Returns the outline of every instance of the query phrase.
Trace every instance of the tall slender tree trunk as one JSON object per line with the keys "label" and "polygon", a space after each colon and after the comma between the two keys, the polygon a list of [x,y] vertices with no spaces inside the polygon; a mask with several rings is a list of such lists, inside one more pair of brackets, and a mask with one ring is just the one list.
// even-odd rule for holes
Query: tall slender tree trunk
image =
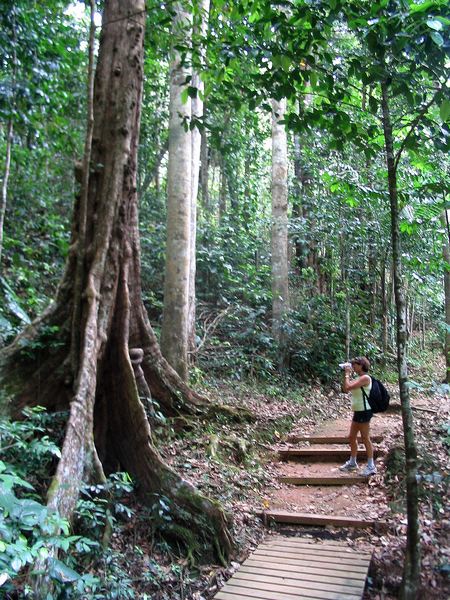
{"label": "tall slender tree trunk", "polygon": [[205,212],[209,212],[210,207],[209,190],[209,156],[208,137],[206,128],[203,128],[201,132],[201,192],[202,204]]}
{"label": "tall slender tree trunk", "polygon": [[[6,134],[5,164],[3,173],[1,193],[0,204],[0,274],[2,270],[1,269],[4,240],[4,225],[7,205],[8,193],[8,188],[11,169],[11,157],[13,142],[14,122],[12,113],[7,121]],[[16,93],[17,63],[16,44],[17,46],[16,23],[14,13],[11,22],[11,30],[13,43],[12,54],[12,86],[14,97]],[[10,110],[13,111],[15,104],[15,99],[11,104]]]}
{"label": "tall slender tree trunk", "polygon": [[[295,178],[294,193],[294,197],[292,205],[292,218],[296,224],[296,229],[300,229],[300,224],[303,216],[302,207],[302,195],[305,184],[304,172],[302,162],[302,158],[300,138],[299,134],[297,132],[294,136],[294,172]],[[304,266],[305,244],[300,233],[296,232],[293,239],[294,246],[295,264],[299,272],[299,274]]]}
{"label": "tall slender tree trunk", "polygon": [[285,346],[286,342],[286,337],[283,329],[284,321],[289,311],[288,262],[288,213],[287,160],[287,136],[285,126],[279,122],[284,118],[286,107],[286,100],[277,101],[273,99],[272,104],[272,219],[271,242],[272,288],[272,327],[273,335],[280,347],[280,368],[284,367],[287,359]]}
{"label": "tall slender tree trunk", "polygon": [[[445,324],[446,324],[444,349],[446,366],[446,370],[445,379],[446,383],[450,383],[450,231],[448,215],[448,211],[446,209],[441,218],[442,223],[445,229],[446,233],[443,246],[443,257],[445,262],[444,267],[444,287],[445,309]],[[425,316],[425,311],[422,312]],[[425,330],[425,325],[422,329]]]}
{"label": "tall slender tree trunk", "polygon": [[225,165],[225,159],[222,153],[220,151],[219,156],[219,196],[218,215],[218,219],[220,223],[225,215],[227,211],[227,185]]}
{"label": "tall slender tree trunk", "polygon": [[[188,377],[188,329],[191,244],[190,239],[191,232],[192,188],[192,138],[190,130],[185,130],[183,120],[191,121],[191,99],[182,102],[182,92],[185,88],[187,79],[191,74],[187,65],[183,63],[180,53],[174,48],[171,66],[169,134],[169,154],[167,184],[167,229],[163,316],[161,332],[161,350],[164,356],[185,382]],[[188,42],[191,34],[191,16],[178,2],[174,7],[176,14],[174,21],[174,39],[183,38],[184,43]]]}
{"label": "tall slender tree trunk", "polygon": [[389,193],[391,212],[391,228],[394,288],[397,323],[397,360],[404,438],[406,464],[407,510],[407,518],[408,522],[406,551],[401,594],[402,600],[416,600],[420,578],[420,541],[418,507],[419,503],[417,477],[417,451],[414,436],[413,420],[408,385],[406,301],[404,295],[404,286],[402,274],[401,249],[399,226],[399,210],[397,188],[397,172],[394,154],[394,146],[389,101],[388,83],[384,80],[381,84],[383,128],[384,133]]}
{"label": "tall slender tree trunk", "polygon": [[388,348],[388,314],[389,308],[388,303],[386,275],[386,259],[384,256],[381,268],[380,280],[381,296],[381,343],[383,358],[383,364],[386,364],[386,356]]}
{"label": "tall slender tree trunk", "polygon": [[8,186],[10,174],[11,160],[11,153],[13,141],[13,121],[11,116],[7,123],[6,138],[5,167],[4,168],[0,204],[0,273],[1,271],[1,266],[3,249],[4,225],[7,204]]}
{"label": "tall slender tree trunk", "polygon": [[[188,351],[192,361],[195,355],[196,343],[196,291],[195,287],[196,267],[196,243],[197,221],[197,209],[200,167],[201,141],[201,132],[198,127],[194,127],[191,132],[191,142],[192,146],[191,155],[191,204],[190,227],[190,254],[189,277],[188,316],[187,332],[188,342]],[[201,120],[203,116],[203,102],[202,97],[204,86],[199,74],[194,70],[192,75],[191,86],[197,88],[197,94],[192,100],[192,118]],[[200,34],[201,38],[205,37],[207,31],[209,15],[209,0],[203,0],[200,4],[200,13],[199,17],[200,21],[194,28],[194,35]],[[202,60],[204,51],[202,46],[199,53]]]}

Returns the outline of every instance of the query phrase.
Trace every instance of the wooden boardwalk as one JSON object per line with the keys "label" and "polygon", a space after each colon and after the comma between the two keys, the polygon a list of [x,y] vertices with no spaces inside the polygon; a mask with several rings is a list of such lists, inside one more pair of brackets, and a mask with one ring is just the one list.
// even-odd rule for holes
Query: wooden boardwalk
{"label": "wooden boardwalk", "polygon": [[261,544],[247,559],[233,576],[215,596],[215,600],[306,600],[310,599],[321,600],[355,600],[362,598],[367,574],[372,554],[360,552],[349,547],[346,543],[330,541],[316,542],[301,538],[276,536]]}

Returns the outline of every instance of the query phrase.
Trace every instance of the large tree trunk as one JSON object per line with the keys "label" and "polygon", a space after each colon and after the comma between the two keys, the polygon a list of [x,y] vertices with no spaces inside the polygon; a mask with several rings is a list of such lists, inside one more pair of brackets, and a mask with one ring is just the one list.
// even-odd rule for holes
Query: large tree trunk
{"label": "large tree trunk", "polygon": [[141,293],[136,171],[142,89],[145,0],[107,0],[105,6],[95,82],[93,139],[87,201],[84,264],[80,301],[80,325],[78,367],[74,377],[71,356],[71,328],[74,311],[76,263],[80,224],[79,201],[75,205],[71,251],[55,302],[0,355],[0,384],[16,416],[25,405],[43,405],[49,410],[63,409],[70,410],[61,458],[49,492],[49,505],[66,518],[71,518],[83,480],[101,478],[103,473],[121,469],[128,471],[135,479],[143,501],[151,504],[154,493],[166,495],[171,504],[174,533],[189,530],[184,539],[196,540],[194,551],[205,560],[215,556],[222,560],[232,549],[225,515],[217,505],[198,494],[194,488],[163,463],[151,441],[149,423],[140,397],[154,395],[167,415],[183,410],[197,412],[207,401],[190,390],[162,356],[143,305]]}
{"label": "large tree trunk", "polygon": [[[183,102],[182,93],[191,74],[180,54],[174,47],[171,68],[169,138],[169,155],[167,185],[167,231],[163,317],[161,333],[161,348],[163,355],[184,381],[188,379],[188,325],[190,258],[192,167],[192,138],[190,129],[186,132],[183,121],[190,122],[191,116],[191,101],[190,96]],[[175,14],[173,32],[176,40],[182,38],[184,44],[189,43],[189,37],[192,33],[191,16],[178,2],[174,6]]]}
{"label": "large tree trunk", "polygon": [[384,80],[381,84],[383,123],[391,214],[391,227],[394,289],[397,321],[397,361],[403,426],[406,463],[407,505],[407,518],[408,522],[406,555],[403,576],[401,596],[402,600],[416,600],[420,576],[420,538],[418,513],[417,452],[414,436],[413,419],[408,386],[407,343],[407,326],[406,303],[404,295],[404,286],[402,274],[401,251],[399,225],[399,211],[397,189],[397,175],[394,154],[393,136],[389,104],[388,85]]}
{"label": "large tree trunk", "polygon": [[288,204],[287,171],[287,136],[285,126],[278,121],[283,120],[286,108],[286,100],[277,101],[272,99],[272,222],[271,245],[272,283],[272,327],[273,335],[280,347],[280,368],[286,365],[286,353],[283,349],[286,342],[283,330],[283,324],[289,310],[288,269],[288,218],[287,214]]}

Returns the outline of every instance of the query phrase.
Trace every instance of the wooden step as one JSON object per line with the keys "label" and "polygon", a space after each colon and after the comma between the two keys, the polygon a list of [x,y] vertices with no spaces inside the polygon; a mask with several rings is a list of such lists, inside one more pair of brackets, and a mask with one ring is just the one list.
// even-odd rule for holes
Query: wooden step
{"label": "wooden step", "polygon": [[[340,460],[344,461],[349,458],[349,448],[323,448],[309,447],[307,448],[302,448],[280,449],[277,453],[282,460],[306,458],[310,460],[337,461]],[[358,459],[363,459],[367,458],[366,450],[360,449],[362,450],[358,450]],[[382,454],[380,450],[374,449],[374,457],[380,456]]]}
{"label": "wooden step", "polygon": [[215,596],[218,600],[360,600],[364,590],[371,554],[357,551],[343,542],[314,542],[295,537],[274,537],[261,544],[246,560]]}
{"label": "wooden step", "polygon": [[[288,443],[293,443],[308,442],[314,444],[349,444],[349,440],[348,436],[316,435],[299,435],[293,434],[287,437]],[[384,436],[380,434],[371,435],[371,441],[377,443],[381,442]],[[358,443],[362,444],[362,439],[358,436]]]}
{"label": "wooden step", "polygon": [[369,478],[361,475],[345,475],[341,476],[337,475],[335,476],[304,476],[300,477],[292,476],[282,476],[278,477],[278,481],[281,483],[296,485],[329,486],[352,485],[363,483],[367,483]]}
{"label": "wooden step", "polygon": [[385,526],[385,523],[377,520],[365,519],[332,515],[325,515],[305,513],[293,512],[282,510],[267,510],[255,513],[262,518],[265,524],[271,522],[304,525],[332,526],[339,527],[353,527],[358,528],[381,527]]}

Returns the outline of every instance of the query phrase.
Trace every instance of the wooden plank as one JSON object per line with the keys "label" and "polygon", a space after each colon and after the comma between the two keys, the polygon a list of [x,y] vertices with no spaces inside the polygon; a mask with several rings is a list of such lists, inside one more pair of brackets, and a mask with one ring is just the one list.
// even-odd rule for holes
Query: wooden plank
{"label": "wooden plank", "polygon": [[[345,555],[341,557],[337,555],[324,552],[320,553],[314,551],[314,560],[318,563],[327,563],[331,560],[340,558],[339,564],[345,565],[348,568],[366,566],[367,560]],[[279,549],[262,548],[255,550],[253,554],[256,556],[264,556],[268,560],[276,561],[277,559],[283,560],[283,556]],[[285,561],[295,561],[288,564],[293,564],[301,562],[305,560],[312,560],[312,553],[311,551],[299,549],[296,555],[293,552],[292,555],[286,551]]]}
{"label": "wooden plank", "polygon": [[[316,547],[316,544],[302,543],[294,544],[292,543],[282,544],[282,542],[270,542],[259,545],[258,549],[260,551],[270,551],[274,553],[278,552],[285,553],[287,556],[291,554],[314,552],[315,555],[320,556],[328,556],[332,558],[338,556],[343,560],[347,558],[355,559],[355,550],[347,547],[339,547],[324,545],[319,542]],[[363,560],[370,558],[371,553],[358,552],[358,556]]]}
{"label": "wooden plank", "polygon": [[[257,590],[244,586],[233,586],[227,583],[222,589],[224,590],[214,597],[219,600],[248,600],[249,598],[255,600],[354,600],[362,595],[356,596],[333,592],[328,592],[324,590],[305,590],[301,593],[292,594],[285,592],[275,592],[271,590]],[[226,594],[225,596],[220,594]]]}
{"label": "wooden plank", "polygon": [[364,589],[367,572],[371,557],[371,553],[360,553],[343,542],[331,541],[322,542],[298,537],[273,536],[262,543],[247,559],[240,568],[216,595],[215,600],[354,600],[361,599]]}
{"label": "wooden plank", "polygon": [[[262,568],[269,572],[271,570],[276,570],[286,576],[290,576],[299,572],[299,568],[307,570],[316,570],[323,574],[324,570],[323,561],[316,560],[312,557],[305,557],[300,561],[298,560],[282,559],[261,554],[256,554],[253,558],[253,555],[246,560],[245,565],[249,568]],[[367,572],[367,564],[371,561],[367,561],[365,565],[353,565],[338,563],[333,564],[332,576],[336,577],[344,575],[353,578],[358,578],[365,577]],[[328,565],[330,561],[325,561]]]}
{"label": "wooden plank", "polygon": [[[349,444],[349,436],[317,435],[299,435],[293,434],[287,437],[288,443],[294,443],[307,442],[315,444]],[[383,439],[383,435],[379,434],[371,435],[371,441],[377,443],[381,442]],[[357,440],[359,444],[362,444],[362,440],[359,436]]]}
{"label": "wooden plank", "polygon": [[[310,542],[303,539],[287,539],[285,544],[282,540],[272,539],[274,540],[269,540],[259,546],[258,549],[271,550],[281,550],[284,552],[308,552],[312,545],[316,554],[331,553],[337,554],[342,558],[349,556],[354,557],[355,553],[355,548],[349,546],[335,545],[329,541],[323,542],[319,540],[316,542]],[[371,557],[373,553],[358,550],[358,556],[366,559]]]}
{"label": "wooden plank", "polygon": [[278,481],[282,483],[294,485],[332,486],[361,484],[362,483],[367,484],[369,478],[361,475],[345,475],[341,476],[338,475],[334,476],[313,476],[305,477],[283,476],[278,477]]}
{"label": "wooden plank", "polygon": [[304,578],[304,573],[302,573],[302,579],[288,578],[259,575],[244,573],[238,570],[233,577],[229,584],[245,587],[251,587],[258,589],[270,590],[276,592],[283,592],[296,594],[306,590],[307,591],[315,590],[336,593],[338,592],[350,594],[360,598],[361,594],[361,582],[355,585],[355,581],[351,581],[352,585],[349,586],[346,579],[342,579],[340,583],[333,583],[323,580],[313,581],[308,577]]}
{"label": "wooden plank", "polygon": [[[285,548],[289,546],[311,548],[317,549],[326,548],[334,550],[339,550],[340,553],[350,553],[353,555],[355,552],[355,548],[342,541],[338,540],[328,539],[324,540],[313,538],[306,536],[286,536],[274,535],[266,538],[263,543],[259,545],[259,548],[274,545],[272,544],[281,545]],[[364,555],[371,556],[372,552],[361,552],[358,548],[358,555]]]}
{"label": "wooden plank", "polygon": [[[334,461],[341,460],[343,461],[349,458],[349,449],[333,448],[323,448],[309,447],[305,448],[281,449],[277,451],[280,458],[285,460],[299,458],[307,458],[311,460],[329,460]],[[360,459],[367,459],[367,451],[359,448],[357,458]],[[381,456],[382,452],[378,449],[374,449],[374,457]]]}
{"label": "wooden plank", "polygon": [[329,525],[336,526],[366,527],[383,526],[382,522],[375,520],[369,520],[332,515],[318,515],[305,513],[289,512],[278,510],[256,512],[257,515],[262,517],[264,521],[273,521],[279,523],[285,523],[309,525],[316,525],[325,526]]}
{"label": "wooden plank", "polygon": [[[271,569],[261,565],[248,564],[245,562],[240,568],[234,577],[238,574],[243,575],[249,580],[257,576],[264,582],[266,578],[273,579],[282,580],[284,584],[293,584],[298,581],[298,572],[289,574],[276,568]],[[365,574],[362,579],[361,576],[354,576],[348,573],[343,574],[343,571],[336,572],[332,569],[327,569],[326,572],[327,583],[331,585],[337,582],[341,584],[344,580],[348,586],[361,588],[361,580],[365,582]],[[323,582],[324,576],[324,569],[311,567],[309,568],[304,567],[302,562],[302,575],[303,579],[316,583]]]}

